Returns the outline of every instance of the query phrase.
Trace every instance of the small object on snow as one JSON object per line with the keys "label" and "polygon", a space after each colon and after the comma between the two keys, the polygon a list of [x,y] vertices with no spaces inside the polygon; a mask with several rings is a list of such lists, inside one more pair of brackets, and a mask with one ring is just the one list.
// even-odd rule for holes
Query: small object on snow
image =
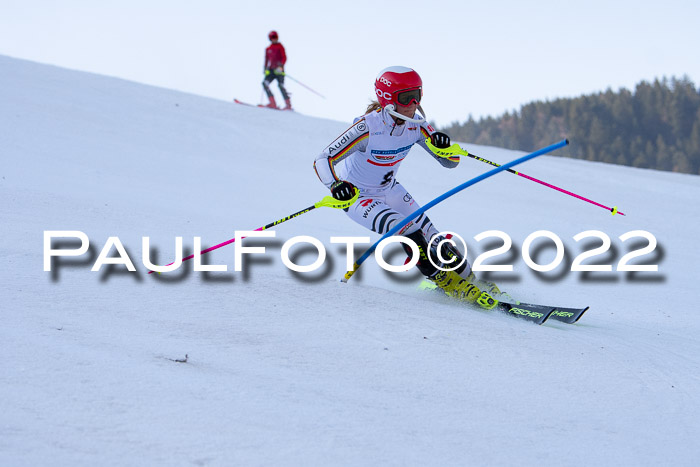
{"label": "small object on snow", "polygon": [[184,358],[185,359],[172,359],[168,358],[168,360],[179,363],[187,363],[188,361],[188,354],[186,354]]}

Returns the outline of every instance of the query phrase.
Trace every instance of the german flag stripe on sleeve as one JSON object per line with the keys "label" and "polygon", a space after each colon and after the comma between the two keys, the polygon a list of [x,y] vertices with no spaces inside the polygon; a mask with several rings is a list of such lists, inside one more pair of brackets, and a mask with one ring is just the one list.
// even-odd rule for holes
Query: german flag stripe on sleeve
{"label": "german flag stripe on sleeve", "polygon": [[353,141],[351,142],[337,154],[328,158],[331,163],[331,165],[337,161],[341,159],[347,153],[359,143],[363,141],[369,137],[369,133],[368,132],[361,135]]}
{"label": "german flag stripe on sleeve", "polygon": [[334,169],[334,166],[329,157],[328,162],[329,168],[331,173],[333,177],[336,181],[340,179],[339,178],[336,173]]}

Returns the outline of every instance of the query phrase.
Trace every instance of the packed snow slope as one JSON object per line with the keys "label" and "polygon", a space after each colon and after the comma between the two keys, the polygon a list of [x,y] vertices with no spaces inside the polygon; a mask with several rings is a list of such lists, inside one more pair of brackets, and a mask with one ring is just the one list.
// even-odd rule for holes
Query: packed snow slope
{"label": "packed snow slope", "polygon": [[[468,241],[470,259],[500,244],[493,239],[476,242],[474,236],[488,230],[502,230],[514,240],[510,252],[488,261],[514,264],[514,272],[491,275],[503,288],[522,300],[566,306],[591,305],[577,326],[551,322],[538,326],[497,313],[477,311],[416,288],[420,278],[411,273],[389,275],[371,258],[348,284],[339,283],[345,267],[344,247],[330,243],[330,237],[369,235],[340,211],[322,207],[275,227],[276,237],[242,244],[267,247],[264,255],[249,255],[241,272],[235,272],[234,243],[204,256],[205,263],[227,265],[228,272],[193,272],[191,261],[172,274],[148,275],[142,261],[142,237],[150,237],[153,260],[162,265],[174,259],[177,235],[191,253],[195,235],[208,247],[233,237],[236,230],[252,230],[304,208],[328,194],[311,168],[314,156],[349,124],[242,106],[120,80],[0,57],[0,218],[2,223],[0,355],[0,465],[696,465],[700,455],[700,320],[696,302],[700,177],[545,156],[521,165],[518,170],[624,211],[624,218],[506,172],[488,179],[436,206],[429,214],[439,229],[457,232]],[[422,204],[492,167],[470,159],[447,171],[415,146],[397,177]],[[549,273],[535,273],[520,256],[527,235],[547,229],[563,239],[567,256],[562,266]],[[325,243],[329,257],[317,272],[293,273],[280,262],[282,244],[296,235],[314,236]],[[45,230],[80,230],[90,238],[90,250],[81,257],[58,259],[50,273],[43,270],[43,243]],[[611,249],[586,263],[612,264],[613,272],[584,273],[567,271],[575,256],[602,243],[592,237],[576,243],[575,234],[596,229],[611,237]],[[630,263],[659,265],[658,272],[628,274],[614,270],[624,254],[647,244],[640,238],[622,242],[618,236],[633,230],[647,230],[659,241],[655,250]],[[138,272],[117,264],[90,271],[110,236],[119,238]],[[502,164],[523,153],[462,143],[465,149]],[[529,250],[541,265],[555,257],[551,240]],[[291,254],[300,265],[313,263],[316,251],[295,246]],[[352,103],[360,114],[366,102]]]}

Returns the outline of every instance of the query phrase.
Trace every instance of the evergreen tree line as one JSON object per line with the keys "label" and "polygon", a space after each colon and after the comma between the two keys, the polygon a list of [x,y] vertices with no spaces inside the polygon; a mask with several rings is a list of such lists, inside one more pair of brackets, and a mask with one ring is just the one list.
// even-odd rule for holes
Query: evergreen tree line
{"label": "evergreen tree line", "polygon": [[688,77],[657,80],[652,83],[643,81],[636,85],[634,93],[624,88],[615,93],[610,89],[604,92],[573,98],[563,98],[545,102],[539,101],[523,105],[519,112],[506,113],[496,118],[488,117],[476,121],[470,116],[464,124],[454,123],[444,130],[455,140],[527,151],[543,147],[568,137],[572,144],[555,154],[575,158],[683,173],[700,174],[700,91]]}

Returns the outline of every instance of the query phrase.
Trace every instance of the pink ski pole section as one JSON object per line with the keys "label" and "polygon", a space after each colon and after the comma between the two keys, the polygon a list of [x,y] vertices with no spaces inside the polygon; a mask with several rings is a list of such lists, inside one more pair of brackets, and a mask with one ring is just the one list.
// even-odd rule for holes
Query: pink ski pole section
{"label": "pink ski pole section", "polygon": [[[200,252],[200,255],[204,254],[222,247],[235,242],[235,237],[233,238],[221,243],[206,249]],[[182,259],[183,262],[187,260],[192,259],[195,255],[193,254],[189,256]],[[253,231],[262,231],[265,227],[261,227]],[[172,262],[166,265],[167,266],[171,265],[175,262]],[[148,274],[151,274],[155,271],[149,271]],[[242,239],[247,237],[241,237]]]}
{"label": "pink ski pole section", "polygon": [[[577,198],[590,203],[608,210],[609,211],[613,212],[613,208],[611,208],[591,200],[576,194],[542,181],[519,172],[514,172],[518,175],[523,177],[527,179],[541,184],[559,191]],[[617,210],[617,214],[626,215],[622,212]]]}

